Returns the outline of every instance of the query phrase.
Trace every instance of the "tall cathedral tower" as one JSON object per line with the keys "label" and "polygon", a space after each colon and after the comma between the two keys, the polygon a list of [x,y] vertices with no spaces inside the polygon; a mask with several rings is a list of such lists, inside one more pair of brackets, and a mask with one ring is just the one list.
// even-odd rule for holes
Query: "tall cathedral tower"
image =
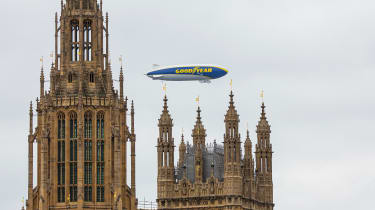
{"label": "tall cathedral tower", "polygon": [[[134,129],[134,104],[131,105],[131,129],[127,125],[127,101],[124,97],[123,84],[124,80],[122,67],[120,74],[120,93],[114,89],[111,68],[109,60],[109,38],[108,13],[104,19],[102,9],[102,1],[98,4],[97,0],[67,0],[61,2],[61,15],[59,19],[56,12],[55,29],[55,60],[51,67],[50,78],[50,88],[47,92],[44,88],[45,79],[42,67],[40,79],[40,98],[36,102],[37,124],[35,131],[33,125],[33,108],[30,104],[30,128],[28,140],[29,148],[29,161],[27,210],[68,209],[136,209],[135,170],[135,145],[136,137]],[[127,183],[127,142],[131,143],[131,188]],[[37,175],[37,182],[34,188],[33,175],[33,143],[37,142]]]}

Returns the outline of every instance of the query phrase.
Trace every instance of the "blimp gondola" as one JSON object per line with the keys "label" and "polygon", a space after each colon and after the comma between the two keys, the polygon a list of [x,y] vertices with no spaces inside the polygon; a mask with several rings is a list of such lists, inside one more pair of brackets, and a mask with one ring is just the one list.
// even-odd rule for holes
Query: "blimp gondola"
{"label": "blimp gondola", "polygon": [[154,80],[173,81],[198,81],[206,83],[207,82],[208,84],[211,80],[220,78],[224,76],[228,73],[228,70],[222,67],[214,65],[180,65],[176,66],[157,67],[153,71],[146,74],[149,77]]}

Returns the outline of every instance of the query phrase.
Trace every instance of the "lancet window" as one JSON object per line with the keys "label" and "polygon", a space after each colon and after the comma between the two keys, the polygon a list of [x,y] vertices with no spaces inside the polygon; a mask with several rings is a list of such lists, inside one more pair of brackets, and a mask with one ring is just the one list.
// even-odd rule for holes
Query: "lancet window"
{"label": "lancet window", "polygon": [[92,26],[91,26],[92,24],[90,20],[85,20],[84,23],[84,38],[83,55],[85,61],[92,61]]}
{"label": "lancet window", "polygon": [[97,139],[104,139],[104,115],[101,111],[99,114],[98,112],[97,119]]}
{"label": "lancet window", "polygon": [[87,112],[84,116],[84,139],[85,137],[84,144],[84,200],[87,201],[92,201],[92,116],[91,112]]}
{"label": "lancet window", "polygon": [[65,116],[63,113],[59,113],[58,116],[58,139],[57,162],[57,168],[58,180],[57,186],[58,184],[57,191],[57,198],[58,202],[65,202]]}
{"label": "lancet window", "polygon": [[79,29],[79,24],[78,20],[72,20],[71,23],[71,61],[75,62],[78,61],[79,61],[80,48],[79,44],[80,40]]}
{"label": "lancet window", "polygon": [[95,79],[94,81],[94,74],[95,73],[91,72],[90,71],[89,78],[90,83],[94,83]]}
{"label": "lancet window", "polygon": [[86,114],[85,112],[84,121],[84,138],[87,139],[91,139],[92,137],[92,116],[91,112],[87,112]]}
{"label": "lancet window", "polygon": [[99,202],[104,202],[104,189],[105,191],[104,184],[104,113],[100,112],[97,116],[97,155],[96,159],[97,175],[97,182],[96,197],[96,201]]}
{"label": "lancet window", "polygon": [[77,114],[73,111],[70,115],[70,165],[69,163],[70,169],[70,189],[69,197],[70,201],[74,202],[77,201]]}

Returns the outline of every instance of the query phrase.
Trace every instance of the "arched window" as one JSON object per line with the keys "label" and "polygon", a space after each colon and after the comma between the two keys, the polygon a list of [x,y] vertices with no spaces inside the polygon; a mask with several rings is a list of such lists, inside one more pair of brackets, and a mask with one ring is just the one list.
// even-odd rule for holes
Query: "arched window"
{"label": "arched window", "polygon": [[75,112],[71,112],[70,115],[70,165],[69,163],[70,169],[70,201],[75,202],[77,201],[77,115]]}
{"label": "arched window", "polygon": [[96,201],[99,202],[104,202],[104,113],[100,111],[97,115],[97,155],[96,159],[97,163],[97,182],[96,197]]}
{"label": "arched window", "polygon": [[72,20],[71,23],[71,61],[75,62],[78,61],[79,61],[79,53],[80,55],[79,49],[80,51],[79,44],[80,40],[79,29],[79,24],[78,20]]}
{"label": "arched window", "polygon": [[99,112],[97,115],[97,139],[104,139],[104,114],[103,112]]}
{"label": "arched window", "polygon": [[92,201],[92,113],[90,112],[86,112],[84,116],[84,139],[85,137],[84,144],[84,201]]}
{"label": "arched window", "polygon": [[70,138],[73,139],[77,138],[77,114],[75,112],[71,112],[70,115]]}
{"label": "arched window", "polygon": [[92,116],[91,112],[86,112],[84,116],[84,138],[87,139],[91,139],[92,137]]}
{"label": "arched window", "polygon": [[58,116],[58,139],[65,139],[65,117],[64,113],[59,113]]}
{"label": "arched window", "polygon": [[91,72],[90,71],[89,78],[90,83],[94,83],[94,74],[95,73]]}
{"label": "arched window", "polygon": [[65,117],[64,113],[59,113],[58,116],[58,141],[57,163],[57,167],[58,181],[57,186],[58,184],[57,191],[57,198],[58,202],[65,202]]}
{"label": "arched window", "polygon": [[73,76],[71,72],[68,74],[68,83],[72,83],[73,79]]}
{"label": "arched window", "polygon": [[89,20],[85,20],[84,23],[84,43],[83,50],[84,56],[83,56],[85,61],[91,61],[92,59],[92,30],[91,21]]}

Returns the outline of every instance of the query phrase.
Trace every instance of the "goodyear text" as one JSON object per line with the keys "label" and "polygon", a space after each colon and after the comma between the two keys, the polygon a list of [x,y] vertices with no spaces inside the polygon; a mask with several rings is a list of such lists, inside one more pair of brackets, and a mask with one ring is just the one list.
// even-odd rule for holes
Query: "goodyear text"
{"label": "goodyear text", "polygon": [[211,73],[213,69],[211,68],[205,68],[196,67],[192,68],[178,69],[176,71],[176,74],[187,74],[204,73]]}

